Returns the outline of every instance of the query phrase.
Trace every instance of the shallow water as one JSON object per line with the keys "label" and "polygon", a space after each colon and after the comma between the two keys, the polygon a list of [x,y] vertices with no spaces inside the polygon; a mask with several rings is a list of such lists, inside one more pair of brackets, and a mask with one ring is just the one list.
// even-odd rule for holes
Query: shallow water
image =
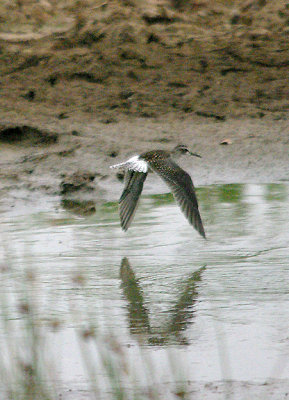
{"label": "shallow water", "polygon": [[[22,340],[23,322],[29,313],[24,304],[33,304],[33,315],[38,324],[46,329],[44,352],[54,366],[52,379],[60,381],[68,388],[82,387],[87,379],[83,352],[90,351],[84,356],[95,366],[100,357],[88,339],[83,350],[75,332],[82,332],[82,338],[89,338],[93,326],[102,336],[102,341],[114,337],[125,351],[127,368],[134,370],[136,382],[143,384],[171,382],[173,376],[177,379],[211,382],[225,379],[262,382],[272,378],[289,379],[289,285],[289,186],[284,184],[242,185],[212,185],[197,190],[200,208],[208,240],[202,239],[185,220],[170,194],[143,197],[134,221],[127,234],[120,230],[116,203],[98,205],[56,201],[18,202],[18,207],[8,207],[0,198],[1,234],[0,253],[2,318],[9,321],[9,334],[2,321],[2,347],[7,345],[7,335]],[[157,373],[144,377],[142,371],[144,358]],[[103,379],[104,370],[97,370],[96,375]]]}

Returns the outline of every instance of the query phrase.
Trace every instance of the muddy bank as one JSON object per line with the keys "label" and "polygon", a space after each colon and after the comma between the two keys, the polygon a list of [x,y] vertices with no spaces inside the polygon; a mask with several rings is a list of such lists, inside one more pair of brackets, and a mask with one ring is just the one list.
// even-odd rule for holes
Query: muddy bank
{"label": "muddy bank", "polygon": [[[114,1],[109,2],[75,2],[74,7],[56,7],[53,18],[44,7],[42,11],[47,16],[41,25],[29,3],[23,9],[30,17],[30,26],[15,5],[0,26],[4,32],[0,33],[1,58],[0,73],[2,77],[0,91],[0,106],[11,118],[19,115],[33,117],[44,114],[56,120],[71,118],[77,113],[95,117],[102,122],[115,122],[124,117],[156,118],[173,112],[177,118],[195,115],[220,120],[230,117],[249,116],[255,118],[275,115],[279,118],[283,117],[289,107],[288,76],[289,57],[288,42],[288,29],[289,7],[287,1],[281,0],[272,2],[252,0],[247,2],[187,2],[188,6],[183,8],[173,7],[171,1]],[[16,33],[9,31],[9,16],[14,12],[26,33]],[[60,19],[58,25],[52,26],[56,16]],[[59,26],[63,26],[63,31],[59,33]]]}
{"label": "muddy bank", "polygon": [[[192,172],[197,185],[219,182],[267,182],[288,180],[288,59],[288,2],[281,0],[274,2],[252,0],[246,2],[176,1],[110,1],[54,2],[48,0],[44,2],[4,2],[0,7],[5,18],[0,19],[0,75],[0,115],[1,189],[41,190],[46,193],[60,195],[115,198],[121,184],[107,167],[131,153],[154,148],[170,148],[180,141],[194,147],[204,158],[185,163],[186,168]],[[164,186],[155,185],[152,176],[146,185],[148,191],[166,190]],[[222,146],[218,143],[227,138],[231,144]]]}
{"label": "muddy bank", "polygon": [[[75,198],[116,200],[119,195],[122,183],[115,172],[109,169],[109,166],[120,161],[133,154],[154,148],[170,149],[177,143],[185,143],[202,155],[202,159],[185,158],[182,164],[192,175],[197,186],[215,183],[249,182],[253,183],[268,182],[285,182],[289,180],[289,137],[288,120],[256,119],[231,119],[225,122],[205,121],[199,116],[191,119],[179,120],[168,116],[167,120],[136,119],[107,125],[88,119],[84,125],[82,119],[64,120],[56,124],[42,117],[37,121],[42,130],[42,135],[36,135],[24,121],[19,126],[23,129],[14,130],[13,140],[7,140],[7,125],[5,140],[1,140],[1,189],[14,189],[37,190],[49,194]],[[168,190],[153,173],[149,175],[145,188],[145,193],[164,192]],[[225,138],[229,144],[220,144]]]}

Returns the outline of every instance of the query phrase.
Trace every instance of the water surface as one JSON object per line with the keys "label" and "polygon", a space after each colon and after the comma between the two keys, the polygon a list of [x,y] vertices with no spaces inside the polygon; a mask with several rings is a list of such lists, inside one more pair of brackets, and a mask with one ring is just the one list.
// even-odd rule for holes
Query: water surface
{"label": "water surface", "polygon": [[[289,379],[289,304],[289,186],[284,184],[216,185],[200,188],[197,193],[208,241],[199,236],[186,221],[170,194],[144,197],[128,232],[124,234],[120,229],[116,203],[96,205],[62,201],[21,202],[21,207],[8,207],[4,201],[0,202],[1,221],[0,234],[1,241],[0,248],[2,316],[8,319],[13,331],[8,334],[21,340],[25,331],[21,322],[27,317],[26,303],[34,303],[33,316],[47,331],[44,350],[54,367],[55,378],[69,387],[81,386],[88,380],[81,347],[76,332],[83,332],[86,339],[94,328],[105,337],[115,338],[125,350],[127,366],[135,371],[135,380],[145,385],[148,380],[158,383],[171,382],[172,374],[179,379],[212,382],[226,379],[255,382],[263,382],[274,378]],[[143,357],[148,357],[151,368],[159,372],[149,377],[142,375]],[[91,364],[97,365],[99,356],[87,339]],[[7,346],[7,328],[3,322],[0,334],[3,346]],[[96,374],[102,377],[103,371],[97,369]]]}

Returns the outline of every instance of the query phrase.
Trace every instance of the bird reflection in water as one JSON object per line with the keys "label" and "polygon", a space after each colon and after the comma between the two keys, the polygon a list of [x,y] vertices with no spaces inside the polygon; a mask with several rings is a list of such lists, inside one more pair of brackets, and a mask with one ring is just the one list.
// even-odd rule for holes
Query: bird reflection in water
{"label": "bird reflection in water", "polygon": [[157,329],[152,329],[149,318],[149,312],[147,308],[144,304],[144,297],[142,289],[129,262],[128,258],[124,257],[122,260],[120,270],[121,286],[127,302],[129,325],[130,332],[135,335],[138,335],[138,339],[143,342],[154,345],[161,345],[176,342],[180,344],[188,344],[187,340],[182,334],[193,321],[195,311],[193,307],[198,297],[198,287],[197,283],[202,280],[202,274],[206,267],[204,266],[191,274],[184,280],[178,300],[173,308],[168,310],[169,320],[164,326]]}

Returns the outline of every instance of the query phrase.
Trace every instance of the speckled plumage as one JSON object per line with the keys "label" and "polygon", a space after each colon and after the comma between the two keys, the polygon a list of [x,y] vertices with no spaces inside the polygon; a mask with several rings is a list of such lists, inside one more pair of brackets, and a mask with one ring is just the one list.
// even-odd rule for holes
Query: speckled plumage
{"label": "speckled plumage", "polygon": [[[205,238],[205,233],[198,208],[198,204],[191,176],[176,164],[171,157],[172,153],[188,151],[185,146],[179,145],[171,152],[160,150],[154,150],[143,153],[139,156],[134,156],[126,162],[112,166],[112,168],[122,168],[126,170],[126,174],[125,187],[119,201],[119,206],[121,226],[123,230],[127,230],[131,223],[136,210],[141,192],[149,169],[159,174],[169,187],[181,209],[190,224]],[[147,168],[144,167],[147,163]],[[197,154],[189,153],[193,155]]]}

